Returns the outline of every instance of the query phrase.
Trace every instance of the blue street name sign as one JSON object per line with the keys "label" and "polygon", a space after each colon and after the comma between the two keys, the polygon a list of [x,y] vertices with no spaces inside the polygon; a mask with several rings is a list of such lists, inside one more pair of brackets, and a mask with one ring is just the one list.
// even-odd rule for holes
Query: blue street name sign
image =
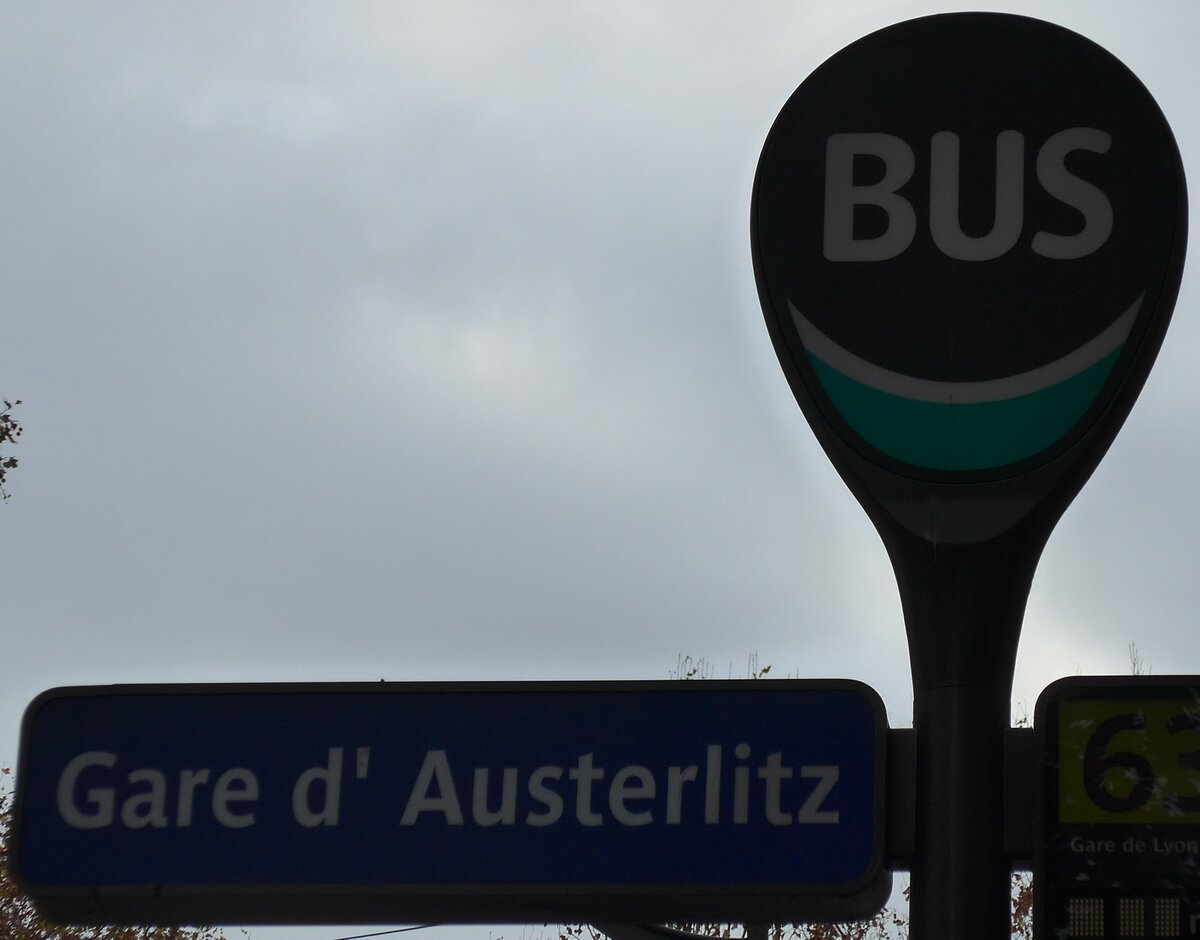
{"label": "blue street name sign", "polygon": [[883,859],[885,716],[879,696],[859,682],[794,681],[117,686],[56,689],[36,698],[25,715],[17,793],[14,871],[45,915],[74,923],[305,923],[737,920],[826,920],[869,916],[885,902],[891,881]]}

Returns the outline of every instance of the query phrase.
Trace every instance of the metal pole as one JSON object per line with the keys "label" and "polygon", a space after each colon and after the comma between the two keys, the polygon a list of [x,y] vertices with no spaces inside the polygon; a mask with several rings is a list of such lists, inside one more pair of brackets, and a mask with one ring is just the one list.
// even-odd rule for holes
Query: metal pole
{"label": "metal pole", "polygon": [[911,876],[910,923],[912,940],[1008,940],[1011,930],[1011,867],[1005,848],[1004,744],[1010,721],[1011,685],[1023,611],[1043,537],[1036,529],[1014,529],[983,543],[952,545],[929,544],[894,532],[889,547],[904,607],[913,673],[916,750],[916,823]]}
{"label": "metal pole", "polygon": [[926,690],[916,697],[914,721],[917,744],[916,850],[911,872],[910,927],[912,940],[1008,940],[1011,931],[1010,868],[1004,852],[1004,738],[1008,723],[1009,704],[993,690],[958,686]]}

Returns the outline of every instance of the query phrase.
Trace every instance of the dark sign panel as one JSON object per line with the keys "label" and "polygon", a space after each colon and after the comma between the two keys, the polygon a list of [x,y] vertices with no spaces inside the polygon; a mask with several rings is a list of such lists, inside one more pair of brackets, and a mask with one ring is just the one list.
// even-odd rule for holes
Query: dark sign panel
{"label": "dark sign panel", "polygon": [[609,920],[647,922],[700,917],[757,921],[867,916],[885,902],[891,876],[883,869],[882,812],[886,723],[880,699],[864,685],[841,681],[701,682],[99,687],[56,690],[42,695],[26,713],[19,778],[15,870],[24,887],[50,917],[83,923],[243,923]]}
{"label": "dark sign panel", "polygon": [[1143,346],[1157,347],[1177,289],[1184,246],[1182,169],[1171,132],[1151,96],[1128,69],[1092,42],[1049,23],[1000,14],[962,14],[915,20],[876,33],[838,53],[804,82],[783,108],[764,147],[756,183],[752,234],[763,302],[783,364],[800,394],[865,458],[902,474],[949,482],[992,478],[1043,463],[1070,446],[1106,406]]}
{"label": "dark sign panel", "polygon": [[[1186,248],[1187,202],[1182,163],[1169,126],[1149,92],[1121,62],[1091,41],[1053,24],[1008,14],[969,13],[932,16],[891,26],[847,46],[812,73],[785,103],[762,147],[751,209],[751,241],[760,299],[777,355],[803,412],[832,461],[881,533],[898,574],[913,651],[918,685],[1010,684],[1024,598],[1042,547],[1058,518],[1107,450],[1131,408],[1156,357],[1176,299]],[[976,603],[988,625],[971,626],[962,603]]]}
{"label": "dark sign panel", "polygon": [[1044,760],[1041,839],[1035,854],[1036,934],[1038,938],[1083,938],[1200,937],[1200,676],[1168,677],[1081,677],[1057,681],[1042,694],[1037,707],[1036,724]]}

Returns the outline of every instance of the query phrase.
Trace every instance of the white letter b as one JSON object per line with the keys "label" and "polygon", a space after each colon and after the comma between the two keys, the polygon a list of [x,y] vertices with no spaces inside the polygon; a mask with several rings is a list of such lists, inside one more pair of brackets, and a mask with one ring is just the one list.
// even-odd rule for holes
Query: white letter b
{"label": "white letter b", "polygon": [[[915,156],[910,146],[897,136],[883,133],[836,133],[827,139],[826,160],[823,255],[828,261],[880,261],[896,257],[908,248],[916,233],[916,217],[911,203],[896,191],[912,178],[915,167]],[[878,237],[854,238],[854,210],[856,205],[872,205],[882,208],[888,216],[888,227]],[[873,185],[854,186],[854,157],[861,154],[878,157],[884,162],[884,177]]]}

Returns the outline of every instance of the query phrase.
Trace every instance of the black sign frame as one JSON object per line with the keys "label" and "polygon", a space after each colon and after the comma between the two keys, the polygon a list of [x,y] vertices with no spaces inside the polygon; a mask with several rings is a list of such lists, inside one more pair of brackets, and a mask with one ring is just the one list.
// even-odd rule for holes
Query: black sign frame
{"label": "black sign frame", "polygon": [[[1129,732],[1143,731],[1163,716],[1144,714],[1147,706],[1188,702],[1189,728],[1153,729],[1156,737],[1191,732],[1196,735],[1195,766],[1190,767],[1193,785],[1200,784],[1200,675],[1157,676],[1073,676],[1055,681],[1042,692],[1035,707],[1035,734],[1040,763],[1036,783],[1036,835],[1034,843],[1033,876],[1037,894],[1034,915],[1034,940],[1051,940],[1074,919],[1077,927],[1100,931],[1088,935],[1114,939],[1137,934],[1137,921],[1143,921],[1145,936],[1195,936],[1200,934],[1200,829],[1200,809],[1164,816],[1161,821],[1144,822],[1137,814],[1140,778],[1127,797],[1106,810],[1088,809],[1085,796],[1074,822],[1060,821],[1060,790],[1066,785],[1071,805],[1075,804],[1074,786],[1087,776],[1087,750],[1096,750],[1097,772],[1137,773],[1148,768],[1156,778],[1162,770],[1151,763],[1162,755],[1129,751]],[[1063,724],[1075,736],[1088,738],[1083,759],[1069,774],[1074,784],[1064,784],[1061,757]],[[1163,847],[1192,846],[1191,858],[1179,852],[1163,852]],[[1106,706],[1126,706],[1130,714],[1108,715]],[[1084,716],[1087,709],[1099,706],[1104,721]],[[1145,802],[1160,783],[1145,780]],[[1061,709],[1073,707],[1079,712],[1063,715]],[[1133,812],[1129,822],[1118,821]],[[1104,787],[1094,779],[1091,786]]]}
{"label": "black sign frame", "polygon": [[[77,687],[48,690],[28,706],[23,723],[10,864],[15,878],[46,918],[71,924],[188,924],[505,923],[597,921],[636,923],[707,920],[762,922],[847,920],[872,916],[887,901],[892,879],[884,858],[887,717],[879,695],[860,681],[808,680],[615,681],[199,684]],[[791,709],[831,696],[870,716],[871,802],[870,859],[859,876],[835,883],[650,883],[631,878],[622,883],[533,882],[501,880],[405,883],[333,882],[316,878],[249,883],[213,873],[201,881],[182,881],[149,862],[131,862],[134,869],[148,873],[135,883],[75,883],[74,876],[34,879],[29,872],[33,804],[46,805],[62,778],[47,778],[47,748],[76,747],[41,727],[40,717],[54,707],[93,709],[96,725],[116,743],[130,739],[144,721],[160,737],[168,730],[154,703],[188,700],[199,715],[218,714],[228,727],[234,698],[251,706],[240,713],[262,724],[261,711],[278,711],[280,702],[312,699],[366,725],[379,725],[379,714],[419,699],[467,710],[502,698],[552,711],[580,700],[612,702],[614,713],[642,716],[620,727],[663,733],[663,709],[681,710],[703,721],[730,713],[714,706],[737,697],[739,713],[766,703],[764,696]],[[72,853],[41,849],[41,869],[65,870]],[[311,733],[309,727],[282,724],[275,731],[281,744]],[[629,842],[629,869],[637,869],[636,851],[645,851],[645,828]],[[111,725],[109,714],[133,715],[134,727]],[[608,730],[608,747],[623,747],[624,733]],[[732,744],[722,774],[734,774]],[[77,788],[85,795],[91,785],[80,776]],[[495,858],[496,869],[511,873],[503,858]]]}

